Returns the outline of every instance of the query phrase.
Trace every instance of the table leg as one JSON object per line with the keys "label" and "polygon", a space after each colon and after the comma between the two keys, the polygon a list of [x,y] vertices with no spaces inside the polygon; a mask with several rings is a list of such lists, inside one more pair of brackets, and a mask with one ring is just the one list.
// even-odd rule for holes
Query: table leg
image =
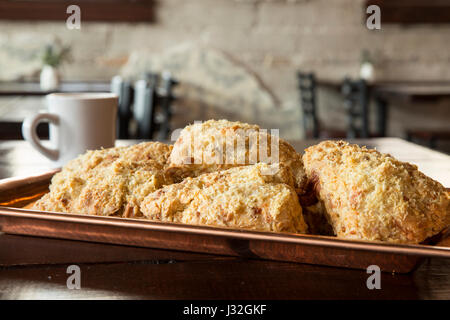
{"label": "table leg", "polygon": [[384,98],[380,97],[376,97],[375,99],[376,103],[377,121],[377,132],[381,137],[385,137],[386,135],[386,129],[388,114],[388,104],[386,100]]}

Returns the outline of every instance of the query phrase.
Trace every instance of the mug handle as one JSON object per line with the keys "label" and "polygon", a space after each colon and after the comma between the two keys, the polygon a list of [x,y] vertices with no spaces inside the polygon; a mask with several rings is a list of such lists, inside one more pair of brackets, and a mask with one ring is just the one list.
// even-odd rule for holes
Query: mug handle
{"label": "mug handle", "polygon": [[50,122],[55,125],[59,125],[59,118],[57,115],[49,113],[39,113],[32,116],[27,117],[24,121],[22,125],[22,134],[25,140],[29,142],[35,149],[48,158],[54,161],[58,160],[59,156],[59,151],[56,149],[51,149],[43,146],[40,140],[37,135],[36,130],[37,126],[41,121],[46,120]]}

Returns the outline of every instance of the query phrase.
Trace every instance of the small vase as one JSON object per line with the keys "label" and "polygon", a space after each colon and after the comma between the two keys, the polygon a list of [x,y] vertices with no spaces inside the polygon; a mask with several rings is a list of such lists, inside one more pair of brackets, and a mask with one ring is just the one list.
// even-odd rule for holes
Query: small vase
{"label": "small vase", "polygon": [[52,66],[48,65],[44,65],[40,74],[40,86],[41,90],[46,91],[50,91],[55,90],[59,87],[60,81],[59,75],[57,69]]}
{"label": "small vase", "polygon": [[366,62],[362,64],[360,70],[360,78],[369,82],[373,82],[375,78],[375,71],[373,66],[370,62]]}

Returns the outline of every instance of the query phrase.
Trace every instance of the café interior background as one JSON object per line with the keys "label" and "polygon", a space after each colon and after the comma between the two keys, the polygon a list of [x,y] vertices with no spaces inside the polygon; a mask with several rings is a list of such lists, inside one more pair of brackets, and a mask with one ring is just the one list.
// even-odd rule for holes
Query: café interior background
{"label": "caf\u00e9 interior background", "polygon": [[[385,80],[415,80],[450,81],[450,24],[382,25],[381,30],[370,30],[365,26],[364,0],[163,0],[155,2],[155,20],[148,23],[82,22],[80,30],[69,30],[64,22],[22,22],[0,21],[0,81],[38,80],[41,61],[33,52],[56,39],[71,47],[71,61],[63,65],[60,70],[63,81],[109,81],[117,74],[136,79],[145,71],[170,71],[180,83],[176,91],[178,98],[174,107],[174,127],[181,127],[191,121],[219,118],[257,123],[266,128],[279,128],[281,136],[288,139],[304,138],[296,72],[300,70],[314,72],[318,78],[340,81],[346,76],[358,77],[362,52],[367,49],[375,67],[375,78]],[[389,136],[405,137],[405,130],[414,126],[449,129],[450,101],[440,100],[430,107],[425,103],[392,102],[387,132]],[[346,120],[340,92],[319,87],[318,98],[319,116],[323,124],[345,128]],[[1,104],[13,104],[20,108],[27,104],[43,103],[41,98],[2,98]]]}

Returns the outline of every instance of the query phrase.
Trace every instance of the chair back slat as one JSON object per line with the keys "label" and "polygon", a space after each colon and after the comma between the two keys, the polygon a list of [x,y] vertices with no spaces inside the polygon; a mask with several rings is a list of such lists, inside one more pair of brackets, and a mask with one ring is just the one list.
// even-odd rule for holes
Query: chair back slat
{"label": "chair back slat", "polygon": [[344,99],[344,106],[346,110],[348,119],[347,138],[368,138],[370,134],[369,131],[369,102],[367,82],[361,79],[357,80],[353,80],[346,78],[343,83],[341,89]]}
{"label": "chair back slat", "polygon": [[317,114],[316,109],[316,82],[315,75],[311,73],[298,72],[297,76],[298,78],[298,85],[300,93],[300,99],[301,107],[303,111],[303,125],[306,137],[319,138],[319,127]]}
{"label": "chair back slat", "polygon": [[169,137],[169,132],[171,131],[170,124],[172,116],[172,112],[171,107],[172,103],[175,98],[173,92],[174,87],[179,83],[172,77],[171,72],[163,72],[162,75],[161,98],[161,103],[162,121],[160,131],[160,138],[166,141]]}
{"label": "chair back slat", "polygon": [[111,81],[111,92],[117,94],[118,98],[118,105],[117,128],[117,137],[120,139],[129,139],[129,122],[132,116],[131,107],[133,100],[133,90],[132,86],[130,82],[125,80],[120,76],[114,76]]}
{"label": "chair back slat", "polygon": [[155,126],[156,93],[158,82],[158,74],[151,74],[146,79],[138,80],[135,84],[135,96],[133,110],[133,115],[137,125],[137,130],[136,134],[139,139],[152,139],[154,134]]}

